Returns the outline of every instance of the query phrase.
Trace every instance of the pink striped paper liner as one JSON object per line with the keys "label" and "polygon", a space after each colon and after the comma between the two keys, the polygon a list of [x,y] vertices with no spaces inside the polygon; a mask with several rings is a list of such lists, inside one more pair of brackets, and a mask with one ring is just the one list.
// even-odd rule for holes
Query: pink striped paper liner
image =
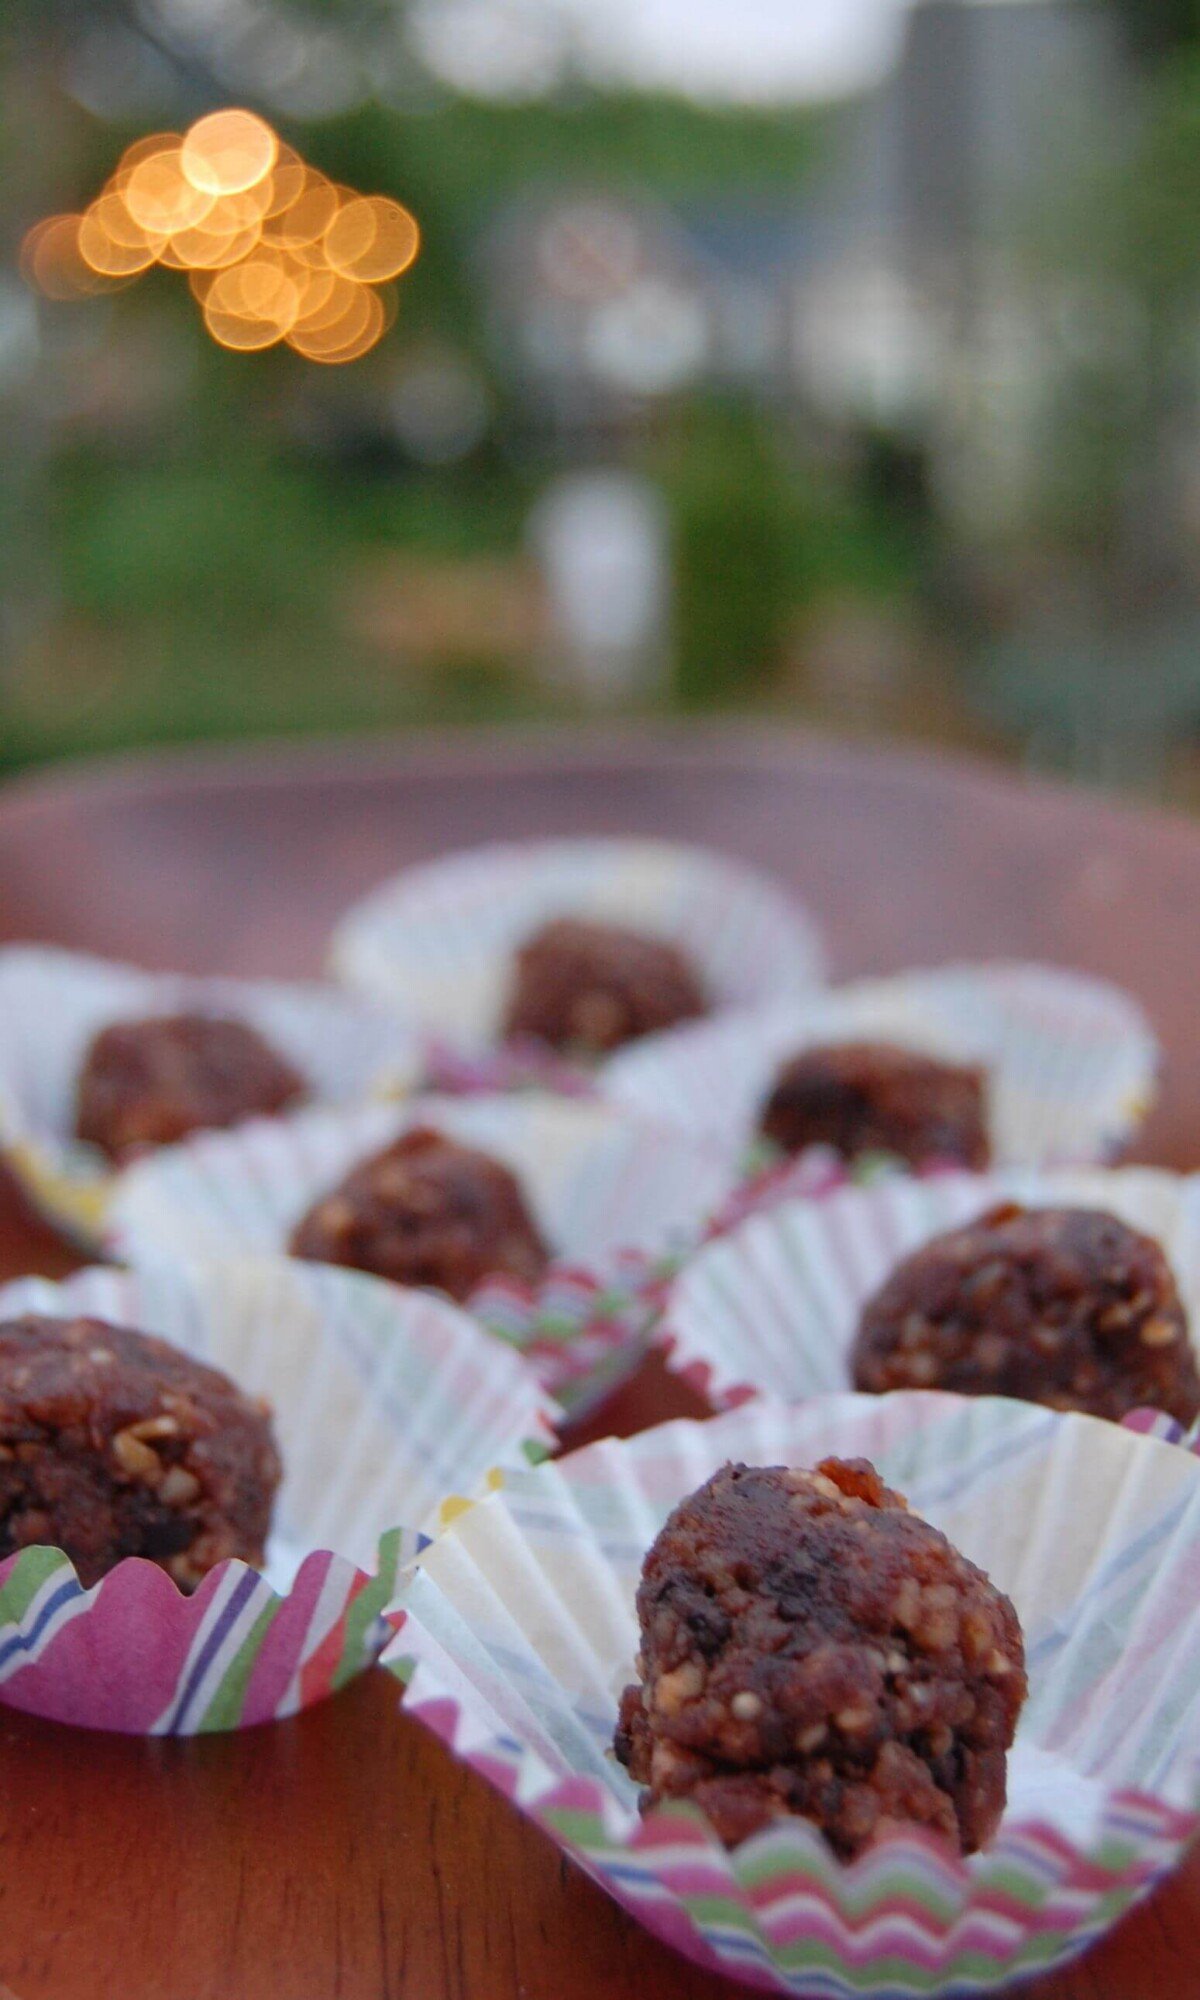
{"label": "pink striped paper liner", "polygon": [[[404,1705],[509,1797],[633,1915],[691,1959],[770,1991],[825,2000],[990,1992],[1075,1956],[1163,1877],[1200,1825],[1200,1581],[1200,1468],[1195,1457],[1118,1426],[1005,1401],[927,1395],[825,1398],[798,1409],[761,1400],[705,1424],[674,1423],[623,1442],[609,1440],[539,1469],[515,1472],[439,1537],[401,1591],[401,1623],[385,1659],[405,1685]],[[727,1852],[695,1810],[682,1803],[638,1818],[633,1789],[609,1751],[619,1689],[632,1676],[637,1637],[632,1603],[643,1552],[672,1505],[726,1459],[808,1465],[827,1453],[867,1457],[1014,1598],[1025,1629],[1031,1689],[1010,1763],[1009,1809],[987,1851],[964,1861],[920,1831],[891,1835],[852,1865],[842,1865],[808,1823],[788,1819]]]}
{"label": "pink striped paper liner", "polygon": [[93,1268],[57,1285],[31,1278],[0,1288],[0,1313],[84,1314],[158,1334],[270,1399],[285,1470],[263,1574],[233,1560],[219,1565],[190,1597],[149,1561],[125,1560],[88,1591],[61,1549],[31,1547],[0,1563],[0,1701],[56,1720],[135,1733],[188,1734],[242,1727],[289,1714],[333,1692],[375,1660],[389,1633],[387,1614],[404,1567],[415,1559],[447,1496],[479,1488],[497,1464],[543,1455],[554,1446],[557,1413],[519,1357],[487,1339],[469,1317],[443,1301],[351,1273],[268,1258],[215,1264],[154,1264],[135,1272]]}

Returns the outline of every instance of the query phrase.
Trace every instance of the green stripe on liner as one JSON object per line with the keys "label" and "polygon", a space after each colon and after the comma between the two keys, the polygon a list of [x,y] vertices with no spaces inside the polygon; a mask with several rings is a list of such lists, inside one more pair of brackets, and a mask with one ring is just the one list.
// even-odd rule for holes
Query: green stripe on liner
{"label": "green stripe on liner", "polygon": [[373,1660],[376,1649],[369,1639],[372,1627],[394,1595],[402,1556],[402,1529],[392,1529],[380,1538],[377,1555],[377,1574],[359,1593],[347,1610],[343,1650],[331,1686],[338,1689]]}
{"label": "green stripe on liner", "polygon": [[223,1675],[220,1684],[197,1726],[197,1734],[229,1730],[241,1722],[248,1683],[270,1626],[283,1607],[280,1599],[266,1604],[236,1655]]}
{"label": "green stripe on liner", "polygon": [[65,1577],[72,1570],[69,1560],[62,1551],[54,1548],[37,1546],[22,1551],[4,1584],[0,1588],[0,1620],[20,1624],[24,1619],[34,1599],[48,1579],[61,1569]]}

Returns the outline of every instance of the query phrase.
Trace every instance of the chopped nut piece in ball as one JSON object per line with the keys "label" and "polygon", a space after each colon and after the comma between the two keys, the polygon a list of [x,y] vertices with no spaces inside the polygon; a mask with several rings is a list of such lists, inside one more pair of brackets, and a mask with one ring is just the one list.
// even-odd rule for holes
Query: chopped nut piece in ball
{"label": "chopped nut piece in ball", "polygon": [[231,1556],[261,1566],[281,1467],[266,1407],[242,1394],[223,1373],[192,1360],[162,1340],[98,1320],[28,1316],[0,1323],[0,1559],[35,1543],[63,1548],[89,1588],[122,1559],[136,1555],[157,1563],[189,1592],[215,1564]]}
{"label": "chopped nut piece in ball", "polygon": [[686,957],[674,944],[616,925],[565,918],[549,923],[522,946],[517,955],[514,984],[503,1028],[507,1037],[533,1037],[555,1048],[593,1056],[604,1054],[634,1039],[706,1014],[707,1003],[700,978]]}
{"label": "chopped nut piece in ball", "polygon": [[778,1075],[761,1113],[760,1131],[790,1155],[816,1144],[831,1146],[847,1160],[877,1152],[891,1154],[915,1166],[942,1159],[978,1169],[989,1160],[984,1072],[979,1068],[952,1064],[911,1050],[882,1043],[860,1042],[807,1048],[788,1061]]}
{"label": "chopped nut piece in ball", "polygon": [[625,1689],[615,1743],[617,1757],[644,1786],[643,1809],[672,1796],[694,1800],[730,1846],[785,1814],[801,1815],[819,1827],[842,1858],[853,1857],[898,1823],[922,1825],[969,1854],[993,1836],[1005,1805],[1007,1757],[1026,1690],[1022,1636],[1013,1605],[933,1527],[912,1514],[868,1462],[828,1459],[812,1471],[727,1465],[674,1510],[646,1557],[638,1596],[641,1681]]}
{"label": "chopped nut piece in ball", "polygon": [[1183,1307],[1167,1259],[1156,1242],[1104,1211],[1004,1204],[964,1227],[939,1235],[903,1260],[863,1309],[851,1362],[855,1386],[871,1392],[930,1387],[963,1393],[1003,1395],[1118,1420],[1133,1408],[1152,1405],[1187,1425],[1200,1413],[1200,1383]]}
{"label": "chopped nut piece in ball", "polygon": [[385,1150],[355,1166],[342,1182],[308,1211],[293,1232],[289,1250],[297,1257],[361,1269],[405,1285],[437,1288],[459,1301],[466,1300],[484,1278],[500,1272],[534,1284],[545,1272],[550,1258],[515,1176],[503,1163],[426,1127],[407,1132]]}
{"label": "chopped nut piece in ball", "polygon": [[118,1162],[142,1150],[172,1144],[197,1130],[227,1128],[256,1115],[270,1115],[301,1102],[308,1094],[304,1079],[255,1029],[240,1021],[199,1015],[178,1015],[111,1024],[96,1036],[87,1052],[78,1083],[76,1133]]}

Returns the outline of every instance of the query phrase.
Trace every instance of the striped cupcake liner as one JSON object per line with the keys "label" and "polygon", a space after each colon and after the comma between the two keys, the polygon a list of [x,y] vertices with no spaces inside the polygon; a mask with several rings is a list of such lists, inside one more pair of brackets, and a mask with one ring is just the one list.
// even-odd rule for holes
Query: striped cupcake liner
{"label": "striped cupcake liner", "polygon": [[[916,1995],[986,1993],[1069,1960],[1107,1930],[1177,1862],[1200,1821],[1200,1585],[1200,1467],[1195,1458],[1120,1427],[1009,1402],[928,1394],[830,1398],[796,1409],[761,1400],[706,1424],[677,1423],[506,1476],[502,1488],[458,1514],[403,1583],[400,1626],[384,1660],[404,1684],[404,1706],[508,1797],[636,1919],[698,1964],[799,2000],[910,2000]],[[636,1587],[643,1555],[671,1507],[727,1460],[808,1465],[831,1453],[872,1458],[887,1480],[1014,1598],[1025,1634],[1031,1689],[1010,1760],[1008,1810],[990,1848],[965,1861],[923,1832],[892,1833],[856,1862],[843,1866],[809,1823],[787,1818],[727,1852],[696,1809],[680,1801],[638,1817],[634,1789],[610,1752],[620,1688],[634,1676]]]}
{"label": "striped cupcake liner", "polygon": [[393,1091],[411,1088],[425,1070],[423,1042],[391,1013],[375,1008],[330,985],[160,975],[48,946],[15,946],[0,950],[0,1147],[35,1204],[73,1238],[92,1249],[100,1242],[116,1173],[102,1154],[74,1138],[76,1088],[85,1053],[93,1037],[109,1023],[183,1011],[234,1017],[254,1027],[310,1081],[314,1098],[336,1104],[364,1100],[384,1076]]}
{"label": "striped cupcake liner", "polygon": [[412,1125],[427,1124],[501,1159],[516,1173],[553,1255],[552,1268],[537,1287],[499,1278],[486,1280],[469,1302],[469,1310],[488,1331],[527,1354],[547,1391],[576,1419],[640,1364],[667,1276],[738,1182],[733,1149],[646,1127],[603,1104],[528,1094],[429,1098],[258,1121],[228,1133],[205,1134],[150,1157],[123,1174],[111,1205],[108,1244],[114,1254],[132,1264],[157,1255],[220,1257],[234,1252],[281,1253],[299,1217],[354,1165]]}
{"label": "striped cupcake liner", "polygon": [[919,1178],[897,1174],[831,1192],[825,1200],[792,1200],[760,1210],[697,1253],[673,1282],[657,1332],[669,1366],[718,1409],[731,1407],[758,1393],[794,1400],[850,1387],[850,1354],[863,1305],[901,1259],[936,1235],[970,1221],[998,1203],[1013,1201],[1032,1206],[1066,1205],[1105,1209],[1158,1241],[1167,1255],[1192,1327],[1200,1327],[1200,1176],[1179,1176],[1160,1169],[1091,1169],[973,1174],[947,1171]]}
{"label": "striped cupcake liner", "polygon": [[754,1141],[764,1100],[782,1063],[805,1046],[866,1038],[894,1042],[952,1060],[982,1063],[988,1074],[988,1113],[994,1162],[1001,1167],[1090,1164],[1115,1158],[1129,1144],[1154,1100],[1160,1052],[1138,1005],[1112,985],[1048,967],[1023,964],[982,964],[903,973],[886,979],[857,982],[801,1003],[790,1001],[719,1021],[697,1023],[648,1038],[614,1055],[601,1074],[602,1093],[633,1114],[700,1132],[737,1133],[749,1149]]}
{"label": "striped cupcake liner", "polygon": [[61,1722],[131,1733],[178,1735],[235,1729],[285,1716],[331,1694],[372,1663],[389,1637],[388,1612],[403,1572],[424,1546],[446,1494],[479,1488],[495,1465],[543,1456],[554,1447],[557,1412],[520,1358],[484,1338],[470,1317],[426,1294],[407,1293],[358,1274],[265,1259],[149,1266],[136,1273],[93,1267],[58,1285],[31,1278],[0,1288],[0,1314],[88,1315],[159,1335],[271,1401],[284,1472],[263,1574],[234,1560],[219,1564],[190,1597],[147,1560],[124,1560],[93,1588],[84,1590],[67,1555],[53,1547],[30,1547],[0,1563],[0,1701]]}
{"label": "striped cupcake liner", "polygon": [[402,1007],[406,1015],[460,1048],[479,1049],[497,1041],[514,954],[523,942],[552,917],[571,916],[628,925],[678,945],[698,969],[714,1008],[742,1007],[809,994],[825,981],[825,950],[812,919],[784,888],[756,871],[722,856],[687,846],[634,838],[556,840],[484,846],[405,870],[380,887],[343,917],[331,944],[331,963],[336,974],[373,1000]]}

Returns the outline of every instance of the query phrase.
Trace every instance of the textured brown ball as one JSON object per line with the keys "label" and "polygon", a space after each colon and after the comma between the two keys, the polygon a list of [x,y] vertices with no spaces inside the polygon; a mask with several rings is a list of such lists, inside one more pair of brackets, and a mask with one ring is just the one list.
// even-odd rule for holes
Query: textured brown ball
{"label": "textured brown ball", "polygon": [[976,1067],[960,1066],[885,1043],[858,1042],[807,1048],[788,1061],[778,1075],[761,1113],[761,1133],[791,1155],[817,1143],[832,1147],[847,1160],[876,1152],[894,1155],[914,1166],[945,1159],[979,1170],[990,1160],[984,1071]]}
{"label": "textured brown ball", "polygon": [[216,1563],[232,1556],[261,1567],[281,1466],[266,1406],[243,1395],[223,1373],[190,1359],[162,1340],[98,1320],[28,1316],[0,1323],[0,1559],[34,1543],[61,1547],[89,1588],[123,1558],[137,1556],[154,1561],[190,1592]]}
{"label": "textured brown ball", "polygon": [[1200,1413],[1200,1384],[1184,1311],[1168,1262],[1158,1244],[1106,1212],[1071,1208],[1029,1209],[1006,1203],[966,1226],[940,1235],[905,1259],[863,1309],[852,1359],[853,1381],[867,1392],[932,1387],[968,1394],[998,1394],[1118,1420],[1134,1407],[1153,1406],[1188,1424]]}
{"label": "textured brown ball", "polygon": [[404,1285],[435,1288],[462,1302],[491,1274],[504,1274],[535,1284],[548,1266],[549,1255],[512,1170],[483,1152],[460,1144],[429,1128],[416,1128],[351,1170],[342,1182],[308,1211],[293,1232],[289,1248],[296,1257],[364,1270]]}
{"label": "textured brown ball", "polygon": [[699,976],[682,951],[670,943],[619,926],[561,918],[548,924],[522,946],[517,955],[513,988],[504,1023],[507,1037],[532,1037],[555,1048],[591,1056],[604,1054],[631,1040],[706,1014],[708,1004]]}
{"label": "textured brown ball", "polygon": [[253,1028],[238,1020],[182,1014],[113,1024],[96,1035],[87,1052],[78,1083],[76,1135],[118,1162],[144,1149],[171,1144],[198,1130],[227,1128],[256,1115],[271,1115],[300,1102],[308,1095],[304,1078]]}
{"label": "textured brown ball", "polygon": [[642,1809],[673,1796],[694,1800],[729,1846],[787,1813],[813,1820],[843,1859],[853,1857],[898,1823],[922,1825],[969,1854],[994,1834],[1006,1800],[1006,1759],[1026,1690],[1022,1636],[1013,1605],[933,1527],[913,1515],[868,1462],[827,1459],[813,1471],[728,1465],[674,1510],[646,1557],[637,1603],[642,1643],[638,1683],[623,1694],[614,1749],[633,1777],[649,1787]]}

